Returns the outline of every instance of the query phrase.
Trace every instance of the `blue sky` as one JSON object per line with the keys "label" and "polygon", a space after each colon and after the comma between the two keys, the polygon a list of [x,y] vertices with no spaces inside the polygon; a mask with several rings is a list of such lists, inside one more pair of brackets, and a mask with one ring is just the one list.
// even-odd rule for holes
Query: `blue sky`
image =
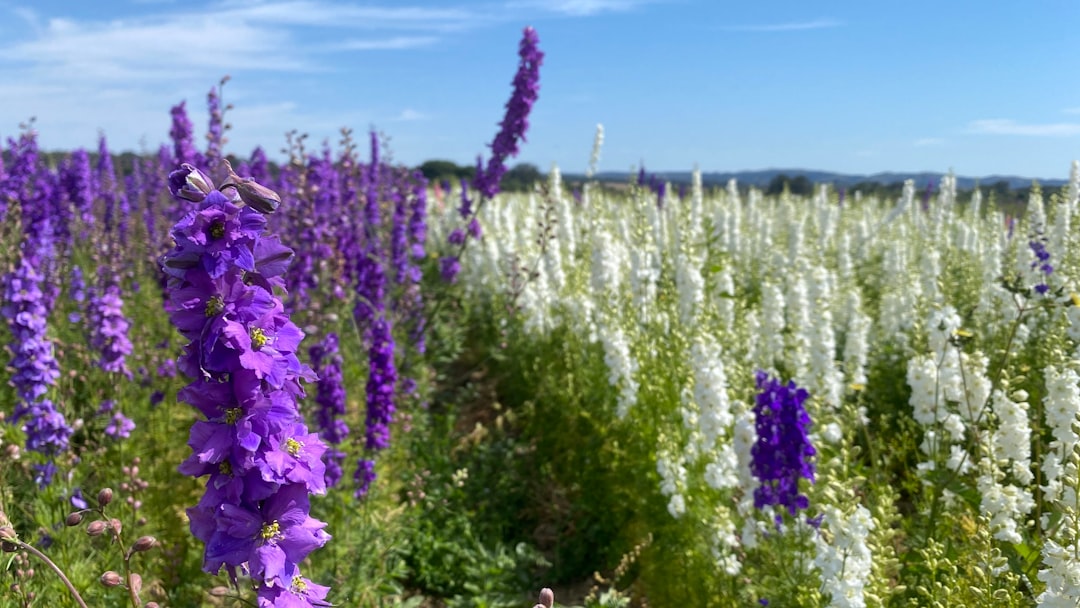
{"label": "blue sky", "polygon": [[326,0],[236,0],[232,1],[104,0],[96,2],[0,0],[0,135],[11,136],[29,116],[35,116],[43,148],[94,147],[98,131],[104,131],[114,149],[155,148],[167,139],[170,106],[185,99],[200,134],[206,129],[205,93],[226,73],[232,77],[224,96],[232,104],[229,152],[245,155],[258,143],[276,154],[290,129],[309,133],[312,142],[336,141],[342,125],[362,133],[373,127],[389,136],[394,160],[412,165],[433,157],[471,163],[495,135],[517,63],[516,48],[523,26],[536,27],[544,53],[540,96],[519,161],[581,173],[587,164],[597,122],[606,128],[600,170],[628,170],[643,162],[648,170],[732,170],[792,167],[857,173],[954,169],[959,175],[1013,174],[1034,177],[1067,177],[1070,161],[1080,157],[1080,3],[1073,0],[1034,2],[726,2],[719,0],[511,0],[440,2],[383,0],[364,4]]}

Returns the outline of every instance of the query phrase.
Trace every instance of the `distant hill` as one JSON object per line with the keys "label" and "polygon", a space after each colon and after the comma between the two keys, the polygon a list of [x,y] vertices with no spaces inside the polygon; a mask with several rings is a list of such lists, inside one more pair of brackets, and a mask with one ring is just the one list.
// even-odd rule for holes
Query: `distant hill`
{"label": "distant hill", "polygon": [[[702,172],[702,180],[705,187],[724,186],[732,177],[742,186],[753,186],[764,188],[778,175],[785,175],[789,178],[804,176],[815,184],[831,184],[836,187],[842,186],[846,188],[862,183],[876,183],[887,185],[913,179],[917,188],[921,189],[931,182],[936,186],[945,174],[932,172],[906,173],[883,172],[866,175],[837,173],[825,171],[801,169],[766,169],[732,172]],[[957,176],[957,188],[965,190],[973,188],[977,183],[982,187],[988,187],[1000,181],[1008,182],[1010,188],[1021,189],[1029,187],[1033,178],[1015,176],[990,175],[981,177]],[[672,172],[662,171],[648,174],[675,184],[690,182],[692,173],[688,171]],[[632,176],[629,172],[601,172],[596,175],[597,180],[611,182],[628,182]],[[1047,187],[1059,187],[1068,184],[1068,179],[1038,179],[1040,184]],[[564,180],[583,180],[584,176],[580,174],[566,174]]]}

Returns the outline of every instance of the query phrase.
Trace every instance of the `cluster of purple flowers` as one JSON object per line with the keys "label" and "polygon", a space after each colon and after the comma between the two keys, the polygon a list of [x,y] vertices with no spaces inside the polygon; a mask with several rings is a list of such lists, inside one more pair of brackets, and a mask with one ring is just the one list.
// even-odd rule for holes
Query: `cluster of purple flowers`
{"label": "cluster of purple flowers", "polygon": [[[1029,246],[1036,259],[1030,265],[1031,269],[1036,269],[1046,277],[1050,276],[1054,270],[1050,262],[1051,254],[1047,251],[1044,239],[1039,238],[1030,240]],[[1049,290],[1049,286],[1045,280],[1035,285],[1035,291],[1041,295],[1046,294]]]}
{"label": "cluster of purple flowers", "polygon": [[342,370],[343,361],[339,351],[338,336],[334,333],[328,333],[323,340],[310,349],[310,356],[313,368],[319,377],[316,394],[316,402],[319,406],[316,417],[322,439],[330,445],[322,457],[326,467],[325,475],[327,488],[336,486],[343,476],[342,461],[346,453],[334,447],[339,445],[348,437],[349,429],[344,419],[346,412],[346,395]]}
{"label": "cluster of purple flowers", "polygon": [[230,175],[218,190],[207,176],[188,164],[169,175],[170,190],[178,199],[198,204],[171,231],[176,246],[162,258],[163,268],[169,277],[172,324],[189,340],[177,366],[194,380],[177,395],[207,417],[193,424],[189,441],[193,454],[179,467],[184,474],[209,477],[203,498],[188,512],[192,534],[205,543],[204,570],[216,574],[223,566],[233,578],[241,568],[257,582],[259,606],[305,606],[322,604],[328,589],[301,576],[299,567],[308,554],[328,541],[324,523],[310,517],[309,495],[325,493],[324,442],[304,425],[297,401],[305,393],[300,381],[314,381],[315,376],[296,356],[304,333],[290,320],[273,289],[284,287],[282,278],[293,253],[274,236],[266,235],[266,213],[276,208],[281,199],[259,184]]}
{"label": "cluster of purple flowers", "polygon": [[12,425],[21,422],[26,436],[26,449],[46,455],[46,463],[37,466],[37,483],[42,486],[49,485],[56,471],[55,456],[67,450],[72,430],[63,415],[46,396],[50,386],[55,385],[59,377],[59,366],[54,356],[52,343],[47,336],[47,308],[41,285],[42,277],[25,255],[20,260],[15,270],[3,275],[4,299],[0,312],[7,320],[13,340],[12,347],[14,356],[10,364],[15,371],[11,381],[16,390],[18,400],[9,421]]}
{"label": "cluster of purple flowers", "polygon": [[[784,384],[759,370],[756,375],[756,385],[759,390],[754,407],[757,440],[751,451],[752,458],[751,471],[760,483],[754,494],[754,506],[759,509],[771,505],[784,506],[793,517],[798,510],[808,508],[808,497],[799,493],[798,484],[800,478],[814,482],[815,476],[814,449],[808,435],[811,420],[804,406],[809,395],[805,389],[800,388],[792,381]],[[776,517],[779,525],[780,513]]]}
{"label": "cluster of purple flowers", "polygon": [[98,268],[102,271],[99,286],[91,291],[87,307],[87,318],[90,329],[90,344],[100,355],[98,365],[107,372],[123,374],[130,379],[132,375],[126,364],[126,356],[132,353],[133,347],[128,336],[130,323],[123,313],[123,301],[118,276],[109,272],[105,264]]}

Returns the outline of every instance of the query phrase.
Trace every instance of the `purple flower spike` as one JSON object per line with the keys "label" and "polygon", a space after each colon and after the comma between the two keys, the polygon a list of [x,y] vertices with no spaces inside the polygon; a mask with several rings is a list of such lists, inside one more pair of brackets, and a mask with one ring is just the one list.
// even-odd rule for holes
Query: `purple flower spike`
{"label": "purple flower spike", "polygon": [[176,366],[194,380],[177,395],[207,418],[193,424],[188,442],[193,453],[180,467],[181,473],[208,478],[205,493],[197,506],[188,509],[191,533],[205,543],[203,570],[216,574],[223,566],[234,579],[238,571],[248,572],[256,582],[259,605],[302,606],[322,605],[327,589],[302,578],[298,568],[309,554],[330,540],[323,523],[310,517],[309,494],[325,493],[324,441],[306,428],[296,400],[305,395],[301,382],[315,381],[315,374],[297,359],[303,333],[290,319],[274,289],[280,286],[293,252],[265,232],[267,218],[252,206],[242,204],[235,183],[247,184],[254,192],[263,187],[248,180],[235,181],[226,195],[191,167],[184,167],[171,182],[173,193],[182,199],[196,191],[204,197],[171,231],[176,247],[161,260],[168,279],[171,321],[189,342]]}
{"label": "purple flower spike", "polygon": [[544,55],[538,48],[539,41],[535,30],[530,27],[525,27],[519,48],[520,61],[518,70],[513,80],[514,91],[506,107],[506,112],[499,131],[491,145],[492,154],[485,170],[477,172],[475,187],[486,197],[490,199],[499,191],[499,184],[507,169],[505,163],[507,157],[515,157],[519,150],[519,141],[523,141],[529,125],[528,117],[539,93],[539,70]]}
{"label": "purple flower spike", "polygon": [[14,371],[11,381],[16,393],[16,403],[8,422],[13,424],[21,422],[27,437],[26,449],[46,455],[46,463],[37,467],[37,483],[43,487],[50,484],[56,469],[54,457],[67,450],[72,429],[50,399],[44,398],[50,387],[55,385],[59,377],[59,365],[54,357],[52,344],[47,335],[47,310],[44,294],[40,287],[42,278],[28,259],[23,257],[14,271],[3,275],[4,297],[0,312],[8,321],[9,330],[13,339],[11,349],[14,355],[9,365]]}
{"label": "purple flower spike", "polygon": [[[804,406],[808,393],[791,382],[786,385],[759,370],[756,375],[756,385],[759,390],[754,409],[756,420],[757,442],[751,449],[752,459],[751,470],[761,483],[754,493],[755,508],[761,509],[768,505],[784,506],[793,517],[799,509],[805,510],[809,506],[807,497],[799,493],[798,480],[802,478],[813,482],[815,477],[814,457],[816,452],[809,440],[808,434],[811,421]],[[780,514],[776,521],[780,524]]]}

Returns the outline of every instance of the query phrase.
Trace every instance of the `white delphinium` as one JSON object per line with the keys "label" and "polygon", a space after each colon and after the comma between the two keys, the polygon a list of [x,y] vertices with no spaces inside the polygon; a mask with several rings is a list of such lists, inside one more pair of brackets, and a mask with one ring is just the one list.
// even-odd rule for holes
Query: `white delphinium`
{"label": "white delphinium", "polygon": [[[1028,405],[1026,392],[1018,391],[1013,396],[1015,400],[1000,390],[995,390],[991,401],[992,409],[998,423],[997,428],[990,432],[990,457],[983,458],[980,463],[977,487],[981,496],[980,511],[990,519],[990,530],[995,538],[1012,543],[1021,543],[1023,539],[1017,528],[1036,505],[1028,486],[1033,478],[1030,468],[1030,429],[1027,416]],[[1015,483],[1006,483],[1005,479],[1011,476]]]}
{"label": "white delphinium", "polygon": [[[819,532],[814,535],[815,554],[814,566],[819,570],[823,593],[829,596],[829,607],[865,608],[864,589],[871,573],[873,556],[866,540],[875,523],[868,509],[858,504],[853,512],[846,516],[837,508],[832,506],[825,507]],[[830,540],[820,530],[828,530]]]}
{"label": "white delphinium", "polygon": [[726,574],[730,576],[738,575],[741,571],[742,567],[738,554],[741,548],[741,544],[732,516],[731,510],[721,504],[716,507],[717,513],[713,526],[715,530],[711,550],[719,568]]}
{"label": "white delphinium", "polygon": [[853,270],[853,265],[851,253],[852,241],[851,235],[847,232],[844,232],[839,235],[836,253],[836,265],[838,278],[842,281],[846,281],[851,277]]}
{"label": "white delphinium", "polygon": [[657,459],[657,471],[661,478],[660,490],[663,495],[669,497],[668,510],[672,517],[678,518],[685,514],[686,508],[685,499],[682,493],[685,491],[686,485],[687,470],[681,456],[673,457],[662,452]]}
{"label": "white delphinium", "polygon": [[604,128],[602,124],[598,123],[596,127],[593,144],[588,167],[586,173],[586,178],[591,179],[596,173],[599,161],[604,140]]}
{"label": "white delphinium", "polygon": [[1010,397],[1000,390],[995,390],[991,402],[992,409],[998,421],[998,426],[990,435],[993,458],[1019,483],[1026,487],[1034,479],[1031,470],[1031,430],[1028,417],[1027,391],[1017,391]]}
{"label": "white delphinium", "polygon": [[[735,321],[735,286],[730,269],[726,266],[715,274],[713,286],[713,298],[721,326],[728,329],[732,327]],[[749,335],[758,335],[754,332]]]}
{"label": "white delphinium", "polygon": [[679,320],[685,328],[692,328],[698,313],[704,301],[704,294],[705,282],[700,271],[700,263],[695,257],[688,253],[678,253],[675,258],[676,263],[675,276],[678,294]]}
{"label": "white delphinium", "polygon": [[592,245],[590,282],[594,294],[601,304],[614,298],[620,291],[624,280],[623,270],[627,264],[628,255],[623,242],[615,238],[605,228],[598,228],[593,233]]}
{"label": "white delphinium", "polygon": [[810,372],[810,348],[813,338],[811,320],[812,313],[806,274],[798,269],[788,276],[788,289],[786,295],[786,321],[789,332],[784,353],[784,361],[796,382],[805,386],[805,380]]}
{"label": "white delphinium", "polygon": [[1077,445],[1078,438],[1073,426],[1080,415],[1080,376],[1072,369],[1061,369],[1051,366],[1045,369],[1046,393],[1044,400],[1044,416],[1053,438],[1046,453],[1041,467],[1044,474],[1043,485],[1044,496],[1050,501],[1059,500],[1062,494],[1062,480],[1063,468],[1072,455]]}
{"label": "white delphinium", "polygon": [[866,315],[861,312],[861,299],[858,290],[851,290],[848,294],[846,306],[848,320],[843,353],[843,362],[848,384],[863,385],[867,382],[866,369],[869,348],[868,344],[869,332],[873,321]]}
{"label": "white delphinium", "polygon": [[755,508],[753,495],[760,482],[752,471],[753,456],[752,451],[757,439],[755,416],[752,410],[745,402],[735,400],[732,404],[734,419],[731,444],[736,455],[736,473],[741,494],[736,506],[737,511],[744,519],[745,524],[741,534],[741,543],[748,548],[756,547],[757,530],[754,515]]}
{"label": "white delphinium", "polygon": [[808,297],[811,307],[809,334],[809,374],[804,384],[811,394],[819,395],[826,404],[833,408],[839,407],[843,392],[843,375],[836,365],[836,343],[832,311],[832,288],[833,278],[830,272],[823,267],[814,265],[810,270]]}
{"label": "white delphinium", "polygon": [[604,361],[609,371],[608,381],[611,386],[618,388],[616,416],[620,419],[625,418],[631,407],[636,403],[639,384],[634,378],[638,371],[638,362],[631,354],[629,341],[621,329],[603,325],[600,330],[600,340],[604,349]]}
{"label": "white delphinium", "polygon": [[914,180],[910,179],[904,181],[902,194],[896,205],[882,221],[879,229],[891,223],[901,215],[915,208],[914,202],[915,196],[915,189]]}
{"label": "white delphinium", "polygon": [[[1046,589],[1037,599],[1038,606],[1059,607],[1080,605],[1080,539],[1080,502],[1075,485],[1078,474],[1076,447],[1078,439],[1075,429],[1080,408],[1080,377],[1071,369],[1059,370],[1051,366],[1045,369],[1047,395],[1044,399],[1046,421],[1054,438],[1044,459],[1042,469],[1046,476],[1044,499],[1049,507],[1042,517],[1041,526],[1048,533],[1041,552],[1044,567],[1036,576],[1046,584]],[[1060,520],[1051,517],[1051,513],[1060,514]]]}
{"label": "white delphinium", "polygon": [[[960,317],[951,306],[931,312],[927,327],[927,337],[931,352],[925,355],[917,356],[908,361],[907,381],[912,393],[909,399],[915,420],[925,427],[921,450],[933,460],[919,464],[919,471],[933,470],[943,448],[948,445],[949,453],[945,463],[948,469],[965,473],[973,465],[970,456],[960,444],[964,439],[968,426],[980,421],[991,393],[992,385],[986,375],[987,359],[980,354],[964,354],[950,341],[961,325]],[[938,429],[946,431],[947,436],[942,436]]]}
{"label": "white delphinium", "polygon": [[698,407],[699,415],[699,425],[704,448],[706,452],[714,448],[718,440],[725,436],[734,420],[729,400],[727,379],[719,345],[710,338],[698,338],[691,347],[691,364],[694,379],[693,398]]}
{"label": "white delphinium", "polygon": [[978,223],[981,219],[983,198],[981,191],[981,189],[976,187],[973,190],[972,196],[969,205],[969,219],[973,225]]}
{"label": "white delphinium", "polygon": [[542,335],[554,327],[553,316],[553,307],[555,299],[549,277],[544,266],[536,269],[534,274],[521,291],[518,301],[523,319],[523,327],[526,331],[535,335]]}
{"label": "white delphinium", "polygon": [[766,283],[761,286],[761,294],[760,331],[756,334],[759,338],[753,342],[752,361],[756,367],[763,369],[774,369],[777,362],[782,360],[785,346],[784,341],[786,302],[780,287],[772,283]]}
{"label": "white delphinium", "polygon": [[742,202],[739,194],[736,179],[730,179],[727,184],[726,195],[724,201],[722,221],[717,223],[717,229],[723,228],[723,237],[721,243],[723,251],[738,254],[747,250],[742,245],[747,235],[741,232],[742,208]]}
{"label": "white delphinium", "polygon": [[646,323],[652,318],[655,305],[659,275],[658,265],[654,260],[654,255],[648,244],[642,243],[629,248],[630,268],[629,278],[633,309],[637,312],[639,322]]}
{"label": "white delphinium", "polygon": [[1046,233],[1046,221],[1047,221],[1043,197],[1039,188],[1033,187],[1029,194],[1025,216],[1027,220],[1029,234],[1041,235]]}
{"label": "white delphinium", "polygon": [[941,296],[938,281],[941,270],[940,252],[933,248],[926,248],[921,251],[919,270],[922,292],[929,302],[938,302]]}

